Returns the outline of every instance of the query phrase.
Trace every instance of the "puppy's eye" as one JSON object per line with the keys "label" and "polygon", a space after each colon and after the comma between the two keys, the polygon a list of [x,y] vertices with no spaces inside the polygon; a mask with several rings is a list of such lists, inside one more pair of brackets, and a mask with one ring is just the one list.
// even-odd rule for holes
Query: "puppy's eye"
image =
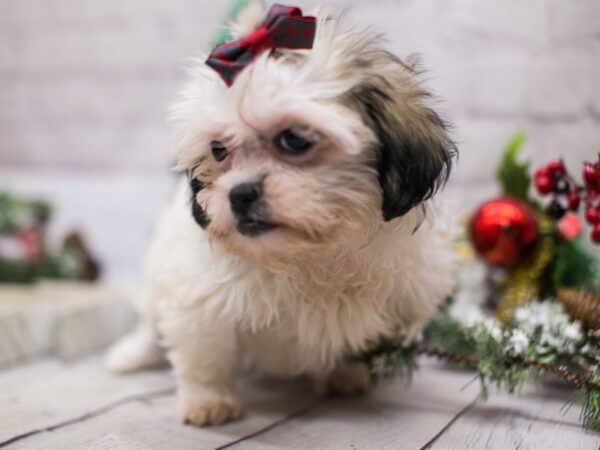
{"label": "puppy's eye", "polygon": [[276,139],[276,145],[285,153],[292,155],[299,155],[303,154],[309,150],[313,145],[310,141],[295,133],[290,129],[285,129]]}
{"label": "puppy's eye", "polygon": [[227,149],[225,146],[222,142],[217,140],[213,140],[210,144],[213,157],[218,162],[222,161],[227,157],[228,151],[227,153]]}

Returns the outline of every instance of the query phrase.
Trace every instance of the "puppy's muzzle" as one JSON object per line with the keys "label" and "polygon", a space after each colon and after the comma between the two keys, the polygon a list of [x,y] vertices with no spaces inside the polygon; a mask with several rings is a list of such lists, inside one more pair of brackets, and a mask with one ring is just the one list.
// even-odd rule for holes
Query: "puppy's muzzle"
{"label": "puppy's muzzle", "polygon": [[252,182],[240,184],[231,189],[229,193],[229,198],[231,209],[237,220],[237,230],[242,234],[248,236],[256,236],[264,233],[276,228],[275,224],[269,222],[264,219],[264,213],[265,207],[263,199],[263,180],[256,182]]}

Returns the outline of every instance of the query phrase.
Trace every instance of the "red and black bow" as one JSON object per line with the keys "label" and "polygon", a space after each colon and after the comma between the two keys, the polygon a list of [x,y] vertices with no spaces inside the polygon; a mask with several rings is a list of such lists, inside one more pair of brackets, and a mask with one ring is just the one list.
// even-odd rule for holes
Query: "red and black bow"
{"label": "red and black bow", "polygon": [[303,16],[300,8],[275,4],[270,9],[266,19],[262,26],[251,34],[243,39],[222,44],[216,47],[207,59],[206,64],[218,72],[228,86],[232,84],[234,79],[241,70],[252,62],[260,52],[277,48],[300,49],[308,49],[312,48],[315,34],[316,24],[315,18],[310,16]]}

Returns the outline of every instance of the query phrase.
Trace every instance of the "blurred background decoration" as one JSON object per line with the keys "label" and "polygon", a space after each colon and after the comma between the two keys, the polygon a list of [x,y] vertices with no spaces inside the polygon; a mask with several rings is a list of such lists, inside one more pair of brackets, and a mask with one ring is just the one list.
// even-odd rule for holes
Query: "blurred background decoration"
{"label": "blurred background decoration", "polygon": [[100,269],[98,264],[86,248],[82,236],[77,232],[70,232],[64,239],[61,246],[56,249],[51,248],[46,241],[46,230],[51,218],[51,208],[49,204],[40,200],[22,198],[6,192],[0,192],[0,283],[31,283],[45,279],[62,279],[94,281],[99,277]]}
{"label": "blurred background decoration", "polygon": [[[72,229],[80,230],[103,267],[104,280],[121,281],[138,277],[145,248],[159,212],[170,194],[175,178],[169,169],[172,162],[170,129],[165,122],[166,110],[185,76],[183,68],[185,59],[207,49],[231,3],[203,0],[0,0],[0,187],[25,197],[42,198],[53,205],[54,215],[47,228],[48,242],[58,242]],[[427,72],[426,83],[441,98],[440,109],[455,122],[455,138],[462,153],[446,195],[458,197],[470,209],[495,193],[494,171],[503,146],[518,129],[529,135],[522,154],[536,167],[562,155],[568,167],[580,167],[584,160],[593,160],[600,147],[600,4],[597,0],[510,0],[482,2],[475,0],[305,0],[294,1],[306,11],[321,2],[346,13],[348,23],[373,27],[387,35],[389,48],[399,55],[420,52]]]}

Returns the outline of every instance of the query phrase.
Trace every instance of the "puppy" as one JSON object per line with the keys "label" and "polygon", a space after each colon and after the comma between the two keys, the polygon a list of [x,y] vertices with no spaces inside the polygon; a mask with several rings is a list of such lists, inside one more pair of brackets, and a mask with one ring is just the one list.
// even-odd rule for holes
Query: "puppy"
{"label": "puppy", "polygon": [[[131,371],[159,362],[165,348],[177,381],[182,420],[199,426],[219,424],[239,416],[240,408],[233,388],[239,370],[284,377],[309,376],[319,391],[352,394],[367,389],[366,367],[349,362],[352,356],[373,347],[381,337],[403,334],[407,343],[417,338],[452,288],[453,254],[432,221],[429,200],[448,176],[455,149],[444,122],[430,106],[430,95],[421,87],[414,61],[403,61],[384,50],[378,37],[369,32],[347,30],[327,13],[317,12],[312,48],[272,48],[259,52],[231,81],[199,59],[191,69],[191,79],[170,113],[176,132],[177,169],[187,174],[161,222],[148,259],[145,301],[146,319],[135,332],[117,344],[109,354],[108,365],[117,372]],[[260,30],[267,14],[261,4],[253,3],[230,28],[236,40]]]}

